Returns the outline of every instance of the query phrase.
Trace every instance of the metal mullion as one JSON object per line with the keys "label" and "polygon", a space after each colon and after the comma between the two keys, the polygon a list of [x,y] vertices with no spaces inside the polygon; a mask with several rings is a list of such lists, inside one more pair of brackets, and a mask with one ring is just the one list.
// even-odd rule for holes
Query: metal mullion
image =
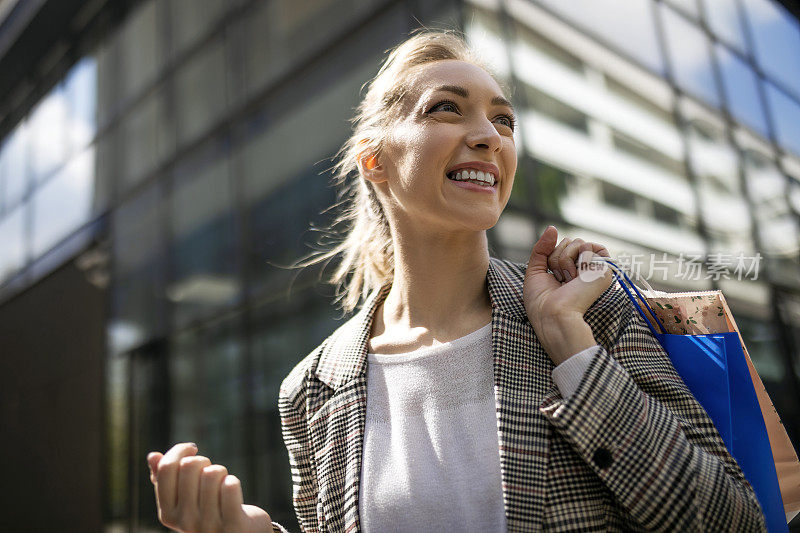
{"label": "metal mullion", "polygon": [[[651,4],[653,13],[657,39],[665,66],[665,79],[671,87],[673,92],[672,114],[681,137],[684,155],[684,168],[692,190],[696,205],[695,214],[697,218],[697,232],[703,240],[706,248],[703,253],[703,264],[707,261],[710,239],[703,216],[701,197],[700,198],[698,179],[691,160],[691,148],[688,138],[689,132],[687,124],[680,109],[680,98],[687,94],[679,87],[675,79],[674,69],[668,49],[666,31],[660,11],[663,0],[656,0]],[[716,288],[716,283],[712,279],[712,286]]]}

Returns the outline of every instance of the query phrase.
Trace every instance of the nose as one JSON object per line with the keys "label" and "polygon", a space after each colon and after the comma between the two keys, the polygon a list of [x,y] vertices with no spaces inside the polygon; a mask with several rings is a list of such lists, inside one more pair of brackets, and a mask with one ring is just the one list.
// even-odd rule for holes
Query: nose
{"label": "nose", "polygon": [[478,119],[478,123],[473,126],[467,137],[467,142],[470,147],[478,150],[487,149],[491,152],[499,151],[502,145],[502,138],[495,126],[490,120],[486,118]]}

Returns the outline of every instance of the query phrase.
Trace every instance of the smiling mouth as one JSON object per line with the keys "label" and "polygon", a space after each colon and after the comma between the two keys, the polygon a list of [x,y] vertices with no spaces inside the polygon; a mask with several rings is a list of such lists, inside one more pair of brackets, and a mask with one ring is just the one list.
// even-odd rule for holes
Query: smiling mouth
{"label": "smiling mouth", "polygon": [[493,187],[496,183],[495,175],[489,172],[478,171],[470,169],[464,169],[456,171],[447,174],[447,178],[454,181],[459,181],[468,182],[487,187]]}

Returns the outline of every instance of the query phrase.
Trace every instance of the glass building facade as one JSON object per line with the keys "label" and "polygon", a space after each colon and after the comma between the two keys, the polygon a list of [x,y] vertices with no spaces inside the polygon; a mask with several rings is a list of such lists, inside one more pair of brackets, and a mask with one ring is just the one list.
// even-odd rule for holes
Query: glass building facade
{"label": "glass building facade", "polygon": [[[179,441],[196,441],[203,453],[242,479],[246,501],[264,507],[278,521],[297,529],[291,506],[291,480],[277,412],[278,386],[290,369],[345,319],[332,305],[332,290],[319,282],[320,269],[293,270],[285,267],[308,253],[318,234],[309,228],[329,224],[337,192],[329,186],[334,155],[347,137],[362,85],[376,73],[384,52],[420,25],[461,29],[511,90],[520,120],[517,136],[519,165],[510,205],[489,236],[492,255],[524,262],[543,227],[554,223],[562,234],[605,243],[614,255],[663,291],[722,289],[732,307],[751,356],[796,447],[800,444],[800,31],[797,5],[769,0],[502,0],[439,1],[333,0],[149,0],[120,2],[0,2],[0,37],[20,44],[47,7],[73,5],[63,38],[19,68],[23,76],[0,83],[0,312],[19,315],[38,288],[59,313],[82,315],[81,297],[64,302],[55,281],[72,264],[103,307],[91,324],[104,340],[93,363],[101,377],[84,385],[99,390],[97,431],[82,437],[97,440],[97,520],[108,531],[159,530],[144,454]],[[3,402],[21,402],[18,410],[3,409],[5,421],[25,418],[25,396],[6,392]],[[33,357],[33,340],[0,357],[17,360]],[[35,310],[24,325],[32,332],[43,326]]]}

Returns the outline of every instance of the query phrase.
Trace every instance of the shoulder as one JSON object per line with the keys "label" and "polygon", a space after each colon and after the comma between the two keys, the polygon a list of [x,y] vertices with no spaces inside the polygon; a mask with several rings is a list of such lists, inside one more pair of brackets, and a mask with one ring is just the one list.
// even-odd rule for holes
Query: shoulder
{"label": "shoulder", "polygon": [[[631,310],[636,311],[624,291],[615,279],[611,284],[595,301],[587,311],[584,317],[590,324],[606,329],[612,326],[621,319],[630,318]],[[524,281],[527,269],[527,264],[494,257],[490,257],[492,274],[497,284],[503,298],[512,301],[514,305],[523,306],[522,298]]]}
{"label": "shoulder", "polygon": [[341,325],[298,363],[282,381],[279,393],[279,401],[281,405],[292,405],[299,408],[304,403],[310,388],[319,386],[320,382],[316,375],[323,355],[331,350],[338,340],[353,334],[353,329],[356,325],[357,316],[354,316]]}

